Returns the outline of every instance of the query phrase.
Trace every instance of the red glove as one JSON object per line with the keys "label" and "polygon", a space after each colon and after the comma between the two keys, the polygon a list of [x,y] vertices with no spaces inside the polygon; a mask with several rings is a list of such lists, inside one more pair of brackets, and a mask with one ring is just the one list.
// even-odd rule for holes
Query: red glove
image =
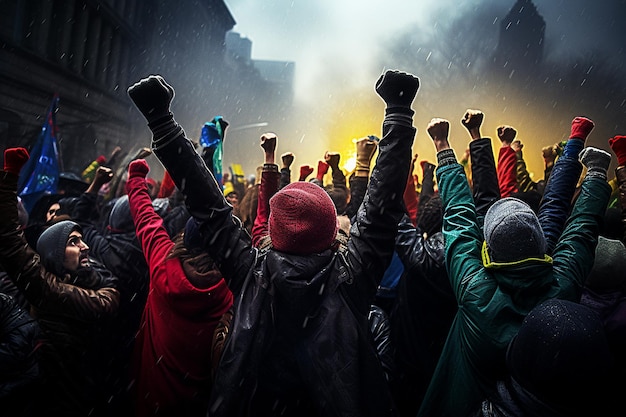
{"label": "red glove", "polygon": [[149,166],[144,159],[138,159],[132,161],[129,166],[128,171],[128,175],[129,179],[131,178],[138,177],[145,178],[149,171]]}
{"label": "red glove", "polygon": [[586,140],[589,134],[594,128],[594,123],[590,119],[583,117],[577,117],[572,120],[571,133],[570,138],[576,138],[580,139],[584,141]]}
{"label": "red glove", "polygon": [[9,148],[5,150],[4,155],[4,171],[12,173],[19,176],[20,171],[29,158],[29,153],[25,148],[19,147],[17,148]]}
{"label": "red glove", "polygon": [[608,142],[611,148],[617,157],[619,166],[626,166],[626,136],[615,136],[609,139]]}
{"label": "red glove", "polygon": [[299,181],[306,181],[306,178],[313,173],[314,169],[308,165],[304,165],[300,167],[300,174]]}
{"label": "red glove", "polygon": [[317,175],[316,178],[321,181],[323,180],[323,176],[327,173],[329,168],[329,164],[323,161],[318,161]]}

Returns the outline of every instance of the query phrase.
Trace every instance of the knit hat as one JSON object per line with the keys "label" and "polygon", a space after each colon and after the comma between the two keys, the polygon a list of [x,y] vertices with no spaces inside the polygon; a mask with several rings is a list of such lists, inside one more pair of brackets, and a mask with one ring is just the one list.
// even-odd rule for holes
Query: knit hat
{"label": "knit hat", "polygon": [[117,233],[133,231],[136,229],[131,214],[129,200],[127,195],[123,196],[118,198],[113,206],[109,215],[109,225],[112,230]]}
{"label": "knit hat", "polygon": [[596,396],[604,391],[602,385],[609,382],[613,366],[613,362],[608,343],[601,320],[593,310],[586,306],[566,300],[550,299],[535,307],[525,318],[517,334],[510,343],[506,358],[508,370],[515,381],[541,401],[556,409],[578,408],[587,404],[590,399],[594,404]]}
{"label": "knit hat", "polygon": [[334,204],[324,189],[310,182],[297,181],[284,187],[270,199],[269,232],[273,247],[278,251],[296,254],[307,254],[318,253],[330,248],[335,240],[338,228],[337,214]]}
{"label": "knit hat", "polygon": [[63,265],[68,237],[74,230],[79,231],[82,235],[82,228],[76,223],[69,220],[65,220],[54,224],[42,232],[38,240],[36,247],[45,268],[49,271],[58,276],[62,276],[65,272]]}
{"label": "knit hat", "polygon": [[484,236],[488,254],[493,262],[502,263],[513,262],[531,258],[545,258],[547,244],[543,231],[536,215],[527,203],[515,198],[507,197],[497,201],[490,207],[485,216],[484,223]]}
{"label": "knit hat", "polygon": [[613,290],[620,289],[626,278],[626,248],[622,242],[618,240],[608,239],[602,236],[599,236],[595,254],[595,260],[591,271],[586,280],[585,285],[594,291]]}

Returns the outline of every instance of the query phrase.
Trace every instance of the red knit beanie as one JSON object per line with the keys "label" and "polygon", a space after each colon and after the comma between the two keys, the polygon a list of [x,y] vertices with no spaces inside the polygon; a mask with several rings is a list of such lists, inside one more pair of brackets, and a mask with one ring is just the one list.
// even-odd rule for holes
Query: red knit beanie
{"label": "red knit beanie", "polygon": [[270,200],[269,232],[273,247],[278,251],[300,255],[318,253],[330,248],[335,240],[338,228],[337,214],[334,204],[324,189],[312,183],[299,181],[286,186],[273,196]]}

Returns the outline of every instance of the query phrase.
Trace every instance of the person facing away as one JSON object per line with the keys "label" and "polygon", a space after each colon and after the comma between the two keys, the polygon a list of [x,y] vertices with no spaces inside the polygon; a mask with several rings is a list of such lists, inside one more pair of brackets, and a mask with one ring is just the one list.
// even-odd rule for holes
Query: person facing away
{"label": "person facing away", "polygon": [[130,213],[150,272],[150,287],[135,345],[135,352],[132,373],[134,381],[133,394],[136,416],[205,416],[211,385],[211,359],[210,352],[214,330],[221,317],[232,305],[233,297],[214,261],[191,241],[179,233],[175,239],[171,239],[164,225],[164,220],[154,210],[146,182],[149,167],[145,160],[141,159],[130,162],[126,186]]}
{"label": "person facing away", "polygon": [[522,322],[518,332],[511,341],[506,352],[507,375],[498,382],[496,391],[483,401],[474,417],[527,417],[534,416],[557,417],[580,417],[593,415],[612,416],[624,415],[624,409],[615,409],[613,401],[616,397],[615,371],[613,359],[601,319],[590,307],[571,301],[556,299],[549,299],[533,308]]}
{"label": "person facing away", "polygon": [[345,251],[337,251],[336,238],[338,228],[335,207],[327,193],[317,185],[306,182],[295,182],[280,190],[270,200],[269,232],[271,247],[264,251],[253,246],[249,234],[234,215],[218,184],[168,110],[175,91],[159,76],[151,76],[129,87],[129,96],[147,120],[153,135],[152,145],[155,153],[186,197],[186,203],[202,235],[203,245],[218,265],[235,296],[232,323],[217,370],[208,410],[208,416],[282,415],[289,416],[392,416],[395,412],[383,371],[371,339],[367,318],[377,285],[392,256],[397,225],[403,213],[402,196],[411,158],[411,148],[415,134],[411,106],[420,83],[413,75],[397,71],[388,71],[376,82],[376,91],[386,104],[380,150],[368,191],[354,224]]}
{"label": "person facing away", "polygon": [[459,306],[435,371],[417,416],[462,416],[473,412],[506,372],[505,359],[506,348],[530,310],[543,301],[553,298],[578,301],[584,281],[593,264],[599,229],[611,191],[605,177],[611,158],[607,152],[593,148],[585,148],[579,157],[588,169],[580,193],[551,257],[546,254],[547,242],[537,216],[526,203],[511,197],[498,200],[486,212],[482,231],[480,226],[469,186],[462,167],[458,163],[448,141],[449,121],[442,119],[433,119],[427,128],[437,151],[438,165],[436,174],[444,213],[443,231],[446,251],[445,261],[453,290]]}
{"label": "person facing away", "polygon": [[25,148],[12,148],[5,151],[4,171],[0,172],[0,235],[0,261],[10,277],[25,295],[40,326],[41,334],[39,353],[44,385],[36,398],[37,406],[49,414],[71,416],[100,415],[107,402],[102,393],[103,358],[107,351],[107,334],[101,335],[101,331],[114,318],[119,306],[119,293],[115,286],[115,277],[100,277],[88,258],[89,248],[82,239],[82,229],[74,221],[66,220],[53,224],[42,232],[37,242],[37,253],[28,245],[23,234],[19,229],[16,202],[17,181],[20,169],[30,156]]}

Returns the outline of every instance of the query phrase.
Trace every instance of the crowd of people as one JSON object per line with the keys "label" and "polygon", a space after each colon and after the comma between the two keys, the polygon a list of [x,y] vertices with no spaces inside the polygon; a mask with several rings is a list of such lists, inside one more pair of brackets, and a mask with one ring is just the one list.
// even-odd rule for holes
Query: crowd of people
{"label": "crowd of people", "polygon": [[[169,108],[176,92],[161,76],[148,76],[128,88],[128,96],[145,119],[153,137],[150,145],[122,161],[120,147],[84,167],[82,192],[44,195],[28,213],[16,193],[20,170],[30,157],[27,148],[5,148],[0,187],[0,415],[13,416],[368,416],[432,417],[625,415],[621,394],[626,381],[626,135],[607,140],[618,164],[610,174],[611,153],[585,144],[595,124],[584,116],[573,118],[568,140],[543,147],[544,178],[534,181],[527,169],[516,127],[502,124],[497,130],[497,153],[492,138],[481,133],[485,114],[469,108],[459,121],[467,129],[469,145],[459,159],[448,142],[450,120],[434,117],[426,128],[437,154],[437,162],[421,161],[411,152],[415,135],[413,103],[420,88],[417,76],[391,69],[380,76],[373,89],[386,105],[380,138],[371,134],[355,141],[356,166],[351,173],[340,168],[341,154],[328,150],[315,167],[301,165],[295,181],[291,173],[297,150],[277,155],[278,137],[269,131],[260,137],[259,169],[251,180],[220,172],[215,163],[229,123],[218,116],[207,128],[208,141],[190,141]],[[154,154],[165,170],[160,182],[149,177],[149,154]]]}

